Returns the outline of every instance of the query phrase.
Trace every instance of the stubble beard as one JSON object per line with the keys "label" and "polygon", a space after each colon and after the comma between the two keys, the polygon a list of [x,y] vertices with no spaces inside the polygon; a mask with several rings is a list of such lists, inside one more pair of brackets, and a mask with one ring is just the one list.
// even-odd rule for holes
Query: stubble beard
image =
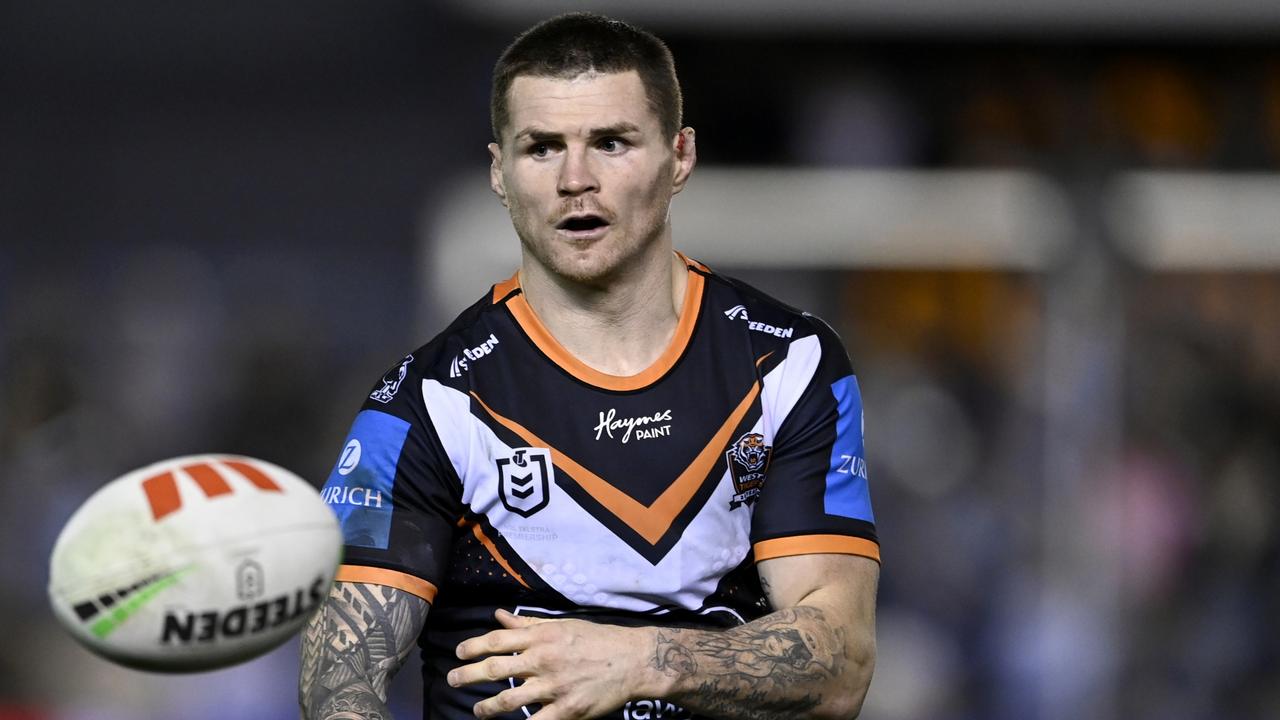
{"label": "stubble beard", "polygon": [[665,205],[652,215],[644,218],[642,224],[631,232],[616,224],[611,225],[605,237],[594,242],[588,263],[575,259],[579,251],[573,244],[559,237],[554,227],[542,219],[536,218],[526,209],[513,201],[510,206],[510,215],[525,254],[554,277],[582,286],[603,289],[642,259],[646,252],[663,235],[670,204]]}

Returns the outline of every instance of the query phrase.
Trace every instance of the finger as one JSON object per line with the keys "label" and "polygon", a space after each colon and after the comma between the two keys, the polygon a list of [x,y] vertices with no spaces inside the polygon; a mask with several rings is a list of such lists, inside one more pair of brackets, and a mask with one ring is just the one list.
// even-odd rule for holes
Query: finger
{"label": "finger", "polygon": [[543,703],[541,708],[535,713],[528,718],[528,720],[578,720],[587,716],[580,712],[568,709],[565,703],[561,702],[553,702],[549,703]]}
{"label": "finger", "polygon": [[518,655],[494,655],[477,662],[461,666],[450,671],[447,676],[447,681],[450,686],[455,687],[476,683],[503,680],[514,677],[524,678],[534,674],[525,657]]}
{"label": "finger", "polygon": [[497,695],[477,703],[473,708],[473,712],[477,718],[488,718],[515,711],[527,705],[544,703],[550,700],[551,696],[546,685],[534,679],[516,687],[505,690]]}
{"label": "finger", "polygon": [[511,629],[517,629],[531,626],[545,621],[542,619],[516,615],[504,609],[498,609],[495,613],[495,617],[504,628]]}
{"label": "finger", "polygon": [[524,633],[516,629],[494,630],[478,637],[468,639],[459,644],[456,649],[456,654],[459,659],[467,660],[487,655],[518,652],[527,648],[527,639]]}

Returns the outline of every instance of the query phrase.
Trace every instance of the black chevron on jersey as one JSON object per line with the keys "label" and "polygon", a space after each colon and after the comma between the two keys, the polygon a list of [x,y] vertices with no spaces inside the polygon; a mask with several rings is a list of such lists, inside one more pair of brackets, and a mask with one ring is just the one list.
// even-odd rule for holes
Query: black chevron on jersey
{"label": "black chevron on jersey", "polygon": [[701,508],[726,470],[724,447],[753,422],[759,411],[759,382],[755,381],[721,426],[662,495],[647,504],[631,496],[572,457],[489,406],[473,391],[472,396],[478,406],[476,413],[494,432],[513,446],[524,444],[550,448],[555,459],[556,483],[603,525],[611,530],[651,563],[656,564],[670,551],[690,520]]}

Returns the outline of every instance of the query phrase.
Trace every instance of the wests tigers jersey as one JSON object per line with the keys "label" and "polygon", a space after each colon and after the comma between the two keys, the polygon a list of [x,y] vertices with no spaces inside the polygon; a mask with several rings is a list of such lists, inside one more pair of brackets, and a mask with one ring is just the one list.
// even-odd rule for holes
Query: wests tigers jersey
{"label": "wests tigers jersey", "polygon": [[[687,286],[677,329],[665,352],[645,372],[625,378],[601,373],[575,359],[547,331],[524,298],[517,277],[499,284],[428,344],[402,359],[376,384],[358,416],[322,495],[341,518],[346,546],[338,580],[384,584],[415,594],[433,604],[422,637],[427,717],[471,718],[471,705],[502,690],[508,683],[453,689],[444,682],[457,642],[497,628],[492,612],[499,606],[520,615],[570,616],[624,624],[724,627],[752,620],[770,610],[753,564],[764,559],[808,553],[844,553],[879,558],[864,458],[861,398],[847,355],[836,336],[824,323],[681,256],[687,266]],[[692,717],[661,699],[630,702],[614,718]]]}

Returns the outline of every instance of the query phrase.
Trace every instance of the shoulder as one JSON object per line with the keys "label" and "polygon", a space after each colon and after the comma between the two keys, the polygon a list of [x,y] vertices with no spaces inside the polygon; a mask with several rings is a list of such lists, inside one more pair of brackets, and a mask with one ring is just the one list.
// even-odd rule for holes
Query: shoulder
{"label": "shoulder", "polygon": [[778,359],[806,348],[819,355],[840,357],[848,361],[844,343],[832,327],[820,317],[790,305],[738,279],[719,273],[695,261],[690,261],[690,268],[704,277],[705,287],[704,308],[713,323],[725,320],[740,333],[745,335],[757,350],[756,357],[773,350]]}
{"label": "shoulder", "polygon": [[463,387],[465,374],[473,360],[490,353],[499,342],[494,329],[494,315],[502,309],[501,303],[495,303],[495,292],[491,291],[461,313],[443,330],[432,339],[398,359],[390,365],[371,389],[365,403],[365,408],[392,411],[406,402],[402,388],[419,386],[425,381],[436,381],[444,385]]}

